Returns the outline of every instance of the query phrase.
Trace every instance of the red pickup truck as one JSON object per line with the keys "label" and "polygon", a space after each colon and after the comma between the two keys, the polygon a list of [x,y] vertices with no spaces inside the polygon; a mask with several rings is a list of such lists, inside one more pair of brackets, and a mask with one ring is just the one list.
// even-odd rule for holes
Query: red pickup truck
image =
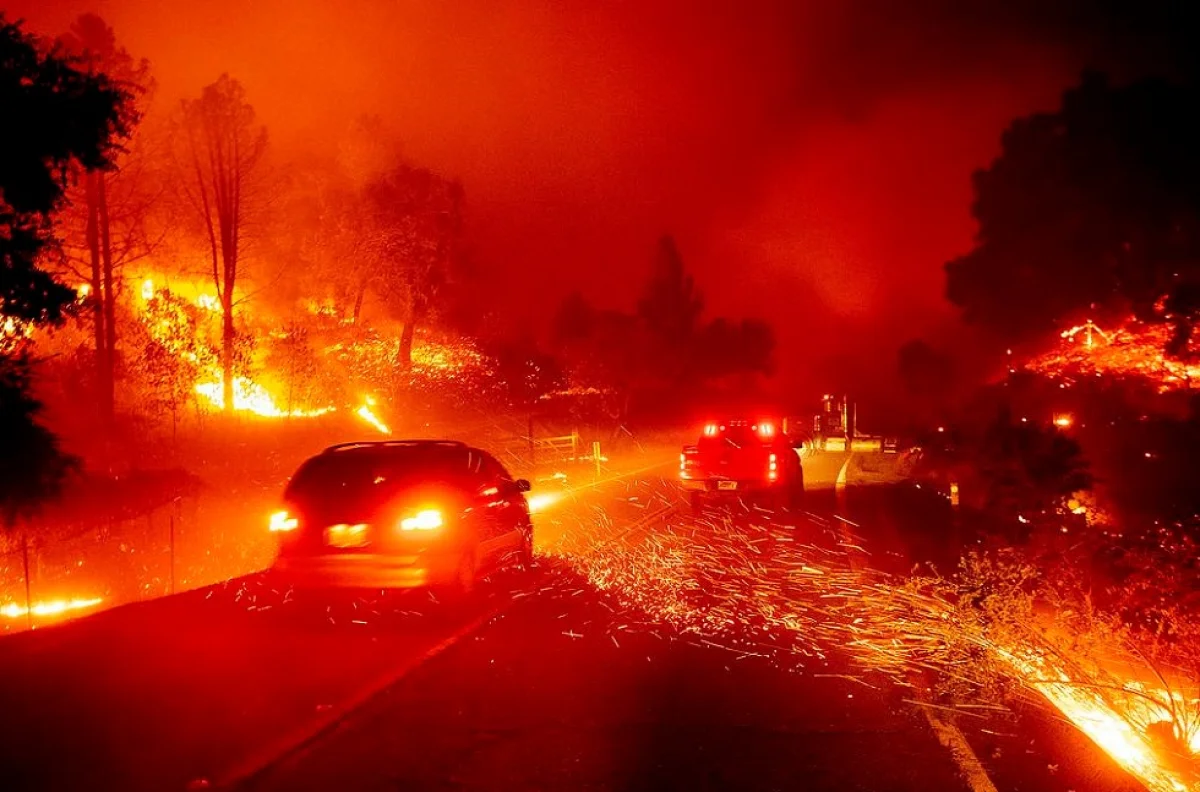
{"label": "red pickup truck", "polygon": [[697,442],[683,447],[680,459],[680,479],[682,488],[688,492],[693,509],[700,509],[706,496],[746,496],[766,499],[774,505],[797,508],[802,504],[804,495],[804,479],[800,453],[803,441],[790,439],[776,421],[768,419],[738,419],[706,423]]}

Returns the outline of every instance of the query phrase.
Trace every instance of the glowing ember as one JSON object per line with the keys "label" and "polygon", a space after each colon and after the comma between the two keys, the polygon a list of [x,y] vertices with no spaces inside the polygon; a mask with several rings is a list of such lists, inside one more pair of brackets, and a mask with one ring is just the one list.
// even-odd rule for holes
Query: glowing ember
{"label": "glowing ember", "polygon": [[31,608],[15,603],[10,603],[0,607],[0,615],[10,619],[25,618],[32,610],[32,616],[41,617],[60,615],[67,612],[86,609],[94,607],[102,602],[101,598],[58,600],[34,603]]}

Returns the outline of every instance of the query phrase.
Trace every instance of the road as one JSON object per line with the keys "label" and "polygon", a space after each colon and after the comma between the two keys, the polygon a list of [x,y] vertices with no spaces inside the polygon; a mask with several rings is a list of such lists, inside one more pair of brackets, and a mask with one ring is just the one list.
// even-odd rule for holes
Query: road
{"label": "road", "polygon": [[[536,517],[540,566],[531,574],[498,577],[472,603],[451,609],[418,592],[308,596],[282,589],[265,573],[0,641],[0,786],[6,790],[109,789],[113,790],[655,789],[968,790],[1121,790],[1137,788],[1083,738],[1039,712],[948,727],[914,702],[914,693],[863,673],[817,623],[780,627],[745,605],[763,590],[738,591],[734,567],[773,577],[791,542],[834,557],[900,569],[943,550],[954,518],[948,507],[906,485],[831,489],[842,462],[828,457],[809,464],[810,499],[802,513],[775,516],[737,502],[697,517],[689,514],[660,466],[563,494]],[[731,571],[697,592],[698,564]]]}

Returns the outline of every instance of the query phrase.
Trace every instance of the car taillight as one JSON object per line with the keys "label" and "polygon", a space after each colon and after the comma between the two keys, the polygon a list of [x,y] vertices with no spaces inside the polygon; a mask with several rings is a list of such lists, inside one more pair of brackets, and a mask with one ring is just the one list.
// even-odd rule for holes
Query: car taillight
{"label": "car taillight", "polygon": [[298,518],[294,517],[287,510],[281,510],[272,514],[269,519],[269,532],[288,532],[296,530],[299,524]]}
{"label": "car taillight", "polygon": [[443,526],[443,521],[442,515],[438,510],[423,510],[410,517],[404,518],[400,520],[399,525],[400,530],[405,531],[422,531],[435,530]]}

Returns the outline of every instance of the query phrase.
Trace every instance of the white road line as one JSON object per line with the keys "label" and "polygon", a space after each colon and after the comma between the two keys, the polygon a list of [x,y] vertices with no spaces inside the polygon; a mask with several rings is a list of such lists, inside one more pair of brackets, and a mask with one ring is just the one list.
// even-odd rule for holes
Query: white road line
{"label": "white road line", "polygon": [[963,734],[953,723],[942,718],[932,707],[920,706],[940,744],[947,749],[972,792],[999,792],[987,774],[985,769]]}
{"label": "white road line", "polygon": [[463,638],[475,632],[516,603],[510,601],[488,611],[464,625],[424,652],[386,671],[338,704],[322,712],[293,731],[244,758],[223,774],[214,786],[219,789],[233,789],[253,779],[280,762],[313,743],[351,715],[413,671]]}

